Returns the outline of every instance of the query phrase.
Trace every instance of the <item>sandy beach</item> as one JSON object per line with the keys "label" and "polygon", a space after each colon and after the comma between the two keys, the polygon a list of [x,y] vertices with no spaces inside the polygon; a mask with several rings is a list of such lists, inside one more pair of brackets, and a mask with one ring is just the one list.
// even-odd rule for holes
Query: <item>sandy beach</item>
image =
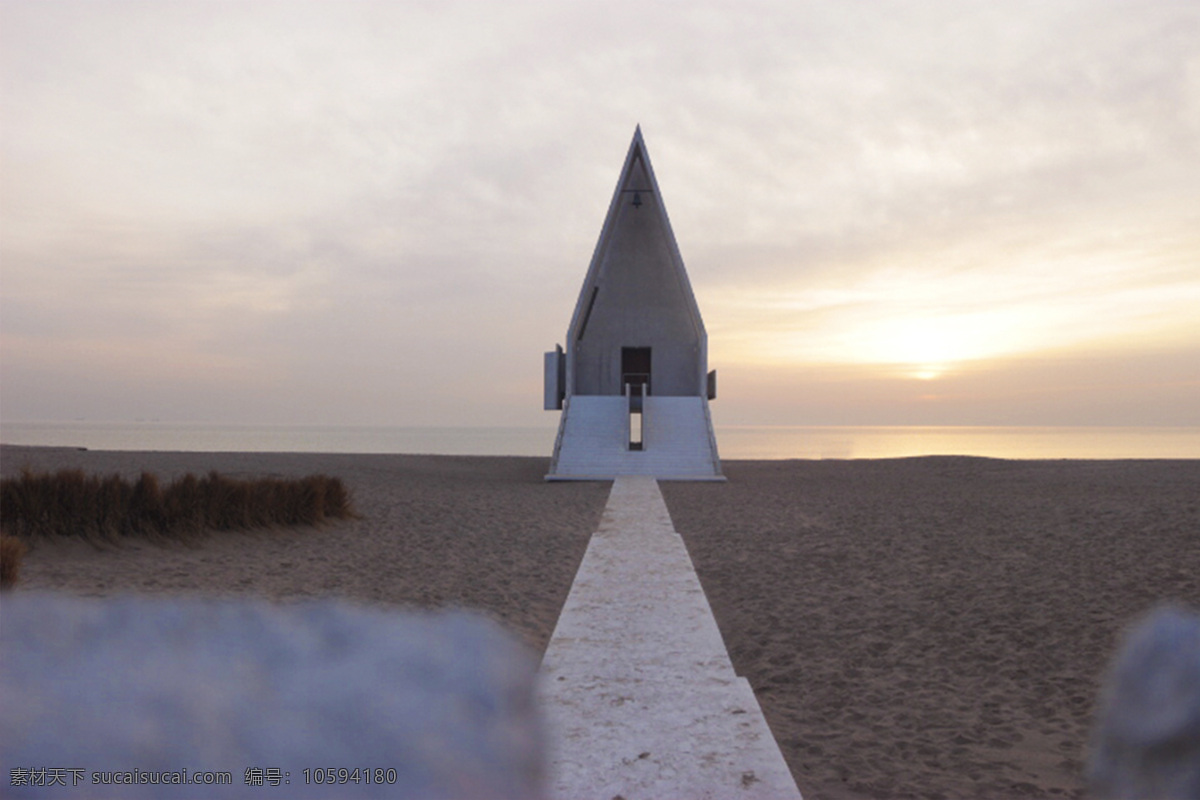
{"label": "sandy beach", "polygon": [[689,550],[738,672],[748,677],[805,798],[927,797],[1085,797],[1082,770],[1097,691],[1121,632],[1130,621],[1163,600],[1200,605],[1200,461],[1006,461],[972,458],[925,458],[876,461],[726,462],[727,485],[664,484],[664,497]]}
{"label": "sandy beach", "polygon": [[[728,484],[661,484],[676,527],[683,535],[738,671],[749,679],[806,800],[879,797],[1084,797],[1082,768],[1096,693],[1123,626],[1161,601],[1200,605],[1200,461],[1003,461],[957,457],[872,461],[725,462]],[[539,652],[545,646],[609,491],[609,483],[543,483],[545,458],[298,454],[118,453],[3,446],[0,456],[2,474],[69,467],[135,476],[144,469],[162,477],[217,470],[235,477],[331,474],[346,481],[362,519],[321,528],[213,534],[194,546],[134,543],[100,550],[81,542],[38,542],[26,558],[18,591],[53,589],[94,596],[128,591],[242,594],[284,601],[329,596],[396,608],[464,606],[492,615]]]}
{"label": "sandy beach", "polygon": [[481,611],[503,623],[539,653],[544,649],[609,493],[608,483],[544,484],[546,458],[378,455],[110,452],[4,446],[0,451],[0,470],[5,477],[18,474],[25,465],[38,471],[74,467],[104,474],[117,472],[132,478],[147,470],[166,480],[188,472],[200,475],[214,469],[231,477],[298,477],[319,472],[341,478],[350,489],[361,519],[322,527],[212,534],[195,546],[162,546],[136,541],[102,551],[82,542],[35,542],[22,567],[20,589],[56,589],[95,597],[123,591],[242,594],[282,601],[335,597],[355,602],[401,608],[463,607]]}

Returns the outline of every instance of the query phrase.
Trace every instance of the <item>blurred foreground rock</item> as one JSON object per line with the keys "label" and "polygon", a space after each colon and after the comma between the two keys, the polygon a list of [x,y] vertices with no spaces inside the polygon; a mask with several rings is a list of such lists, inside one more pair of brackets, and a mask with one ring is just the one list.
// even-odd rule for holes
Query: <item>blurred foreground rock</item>
{"label": "blurred foreground rock", "polygon": [[[541,796],[541,746],[532,693],[536,664],[527,652],[489,621],[465,613],[399,614],[332,603],[283,606],[241,601],[123,598],[96,601],[19,593],[4,597],[0,617],[0,792],[7,797],[255,797],[525,798]],[[233,785],[101,784],[107,772],[119,779],[149,780],[151,772],[179,773],[186,769],[191,780],[198,771],[231,772]],[[24,781],[45,783],[60,777],[66,786],[18,785]]]}
{"label": "blurred foreground rock", "polygon": [[1173,607],[1157,610],[1129,632],[1111,668],[1102,699],[1089,767],[1089,779],[1096,796],[1107,798],[1155,798],[1159,800],[1200,800],[1200,617]]}

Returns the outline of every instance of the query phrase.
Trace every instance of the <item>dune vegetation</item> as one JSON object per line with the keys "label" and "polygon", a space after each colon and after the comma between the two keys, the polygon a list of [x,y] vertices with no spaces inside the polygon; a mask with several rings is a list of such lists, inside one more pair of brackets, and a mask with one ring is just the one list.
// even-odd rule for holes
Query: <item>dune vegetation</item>
{"label": "dune vegetation", "polygon": [[23,543],[14,537],[0,535],[0,589],[7,589],[16,583],[19,575],[21,560],[27,549]]}
{"label": "dune vegetation", "polygon": [[8,536],[29,539],[71,535],[93,541],[117,541],[126,537],[183,539],[211,531],[318,525],[330,521],[356,517],[349,490],[339,478],[316,474],[297,479],[267,478],[235,479],[212,472],[199,478],[190,473],[163,485],[155,475],[146,472],[133,482],[118,475],[100,476],[74,469],[48,473],[22,472],[21,476],[0,480],[0,526]]}

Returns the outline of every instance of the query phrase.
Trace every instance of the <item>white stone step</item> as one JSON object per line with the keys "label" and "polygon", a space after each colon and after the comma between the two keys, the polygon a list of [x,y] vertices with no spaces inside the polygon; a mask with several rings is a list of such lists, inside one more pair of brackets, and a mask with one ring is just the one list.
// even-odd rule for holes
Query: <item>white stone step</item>
{"label": "white stone step", "polygon": [[642,418],[644,448],[640,451],[628,449],[628,400],[619,396],[589,396],[577,395],[570,398],[563,413],[558,447],[548,479],[611,478],[621,474],[638,474],[669,478],[721,480],[719,463],[703,397],[646,397]]}

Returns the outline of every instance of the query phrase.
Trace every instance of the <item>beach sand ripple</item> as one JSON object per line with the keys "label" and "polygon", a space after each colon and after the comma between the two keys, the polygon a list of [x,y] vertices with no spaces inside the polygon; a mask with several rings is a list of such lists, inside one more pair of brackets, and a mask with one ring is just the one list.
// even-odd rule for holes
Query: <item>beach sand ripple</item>
{"label": "beach sand ripple", "polygon": [[1160,601],[1200,604],[1200,461],[1020,461],[935,457],[876,461],[726,462],[727,485],[663,483],[663,491],[678,531],[684,537],[738,672],[750,680],[802,792],[808,800],[883,797],[1082,797],[1083,765],[1099,688],[1123,627]]}
{"label": "beach sand ripple", "polygon": [[[1083,797],[1083,762],[1099,688],[1123,627],[1160,602],[1200,605],[1200,461],[1020,461],[937,457],[899,460],[724,462],[728,483],[662,483],[676,529],[684,537],[738,673],[748,678],[806,800],[870,798]],[[279,600],[334,596],[381,607],[472,607],[498,619],[539,653],[544,650],[609,492],[609,482],[545,484],[546,459],[385,455],[118,453],[4,446],[0,451],[2,474],[69,467],[134,476],[147,469],[166,481],[184,472],[218,471],[233,476],[333,474],[349,485],[363,519],[315,529],[213,534],[194,547],[132,543],[104,551],[79,542],[38,543],[25,559],[21,587],[98,595],[138,592],[241,594]]]}

